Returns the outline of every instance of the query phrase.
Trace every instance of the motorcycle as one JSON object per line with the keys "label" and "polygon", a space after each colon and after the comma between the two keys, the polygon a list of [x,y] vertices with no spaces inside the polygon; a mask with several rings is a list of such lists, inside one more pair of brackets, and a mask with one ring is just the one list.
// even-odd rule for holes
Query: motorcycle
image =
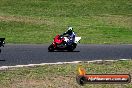
{"label": "motorcycle", "polygon": [[4,48],[5,41],[4,43],[5,38],[0,38],[0,47],[3,46]]}
{"label": "motorcycle", "polygon": [[73,51],[76,47],[78,42],[79,43],[81,39],[81,37],[75,37],[75,41],[73,43],[69,44],[67,44],[67,40],[68,42],[69,40],[68,36],[56,35],[54,39],[52,44],[48,47],[48,51],[51,52],[53,52],[55,50],[62,50]]}

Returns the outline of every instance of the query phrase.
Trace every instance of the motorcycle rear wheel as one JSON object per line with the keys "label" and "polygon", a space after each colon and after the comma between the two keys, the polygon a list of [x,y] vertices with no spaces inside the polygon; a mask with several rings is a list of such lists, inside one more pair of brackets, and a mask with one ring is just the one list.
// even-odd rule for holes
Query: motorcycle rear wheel
{"label": "motorcycle rear wheel", "polygon": [[72,52],[76,47],[77,45],[78,44],[74,43],[68,47],[68,51]]}

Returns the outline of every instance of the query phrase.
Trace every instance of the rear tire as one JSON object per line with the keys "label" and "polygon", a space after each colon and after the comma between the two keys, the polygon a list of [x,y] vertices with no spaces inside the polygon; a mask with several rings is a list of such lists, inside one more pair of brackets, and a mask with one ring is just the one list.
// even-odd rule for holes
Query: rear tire
{"label": "rear tire", "polygon": [[68,51],[72,52],[76,47],[77,45],[78,44],[74,43],[72,44],[68,47]]}
{"label": "rear tire", "polygon": [[51,44],[48,48],[49,53],[50,52],[53,52],[54,50],[54,46]]}

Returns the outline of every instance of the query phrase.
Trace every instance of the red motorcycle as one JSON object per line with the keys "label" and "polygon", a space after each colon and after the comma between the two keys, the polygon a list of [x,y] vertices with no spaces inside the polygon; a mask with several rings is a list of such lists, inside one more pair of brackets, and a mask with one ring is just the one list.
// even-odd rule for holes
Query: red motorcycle
{"label": "red motorcycle", "polygon": [[61,35],[56,35],[58,36],[55,36],[53,43],[48,47],[48,51],[51,52],[55,50],[62,50],[73,51],[76,47],[78,42],[80,41],[81,37],[75,37],[75,40],[72,44],[68,45],[67,42],[69,39],[66,35],[65,37]]}

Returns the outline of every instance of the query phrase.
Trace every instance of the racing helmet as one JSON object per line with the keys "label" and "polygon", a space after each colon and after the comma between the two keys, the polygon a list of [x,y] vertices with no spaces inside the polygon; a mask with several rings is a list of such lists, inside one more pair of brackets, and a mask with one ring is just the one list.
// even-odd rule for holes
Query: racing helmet
{"label": "racing helmet", "polygon": [[72,33],[73,31],[73,27],[68,27],[68,31],[67,29],[68,33]]}

